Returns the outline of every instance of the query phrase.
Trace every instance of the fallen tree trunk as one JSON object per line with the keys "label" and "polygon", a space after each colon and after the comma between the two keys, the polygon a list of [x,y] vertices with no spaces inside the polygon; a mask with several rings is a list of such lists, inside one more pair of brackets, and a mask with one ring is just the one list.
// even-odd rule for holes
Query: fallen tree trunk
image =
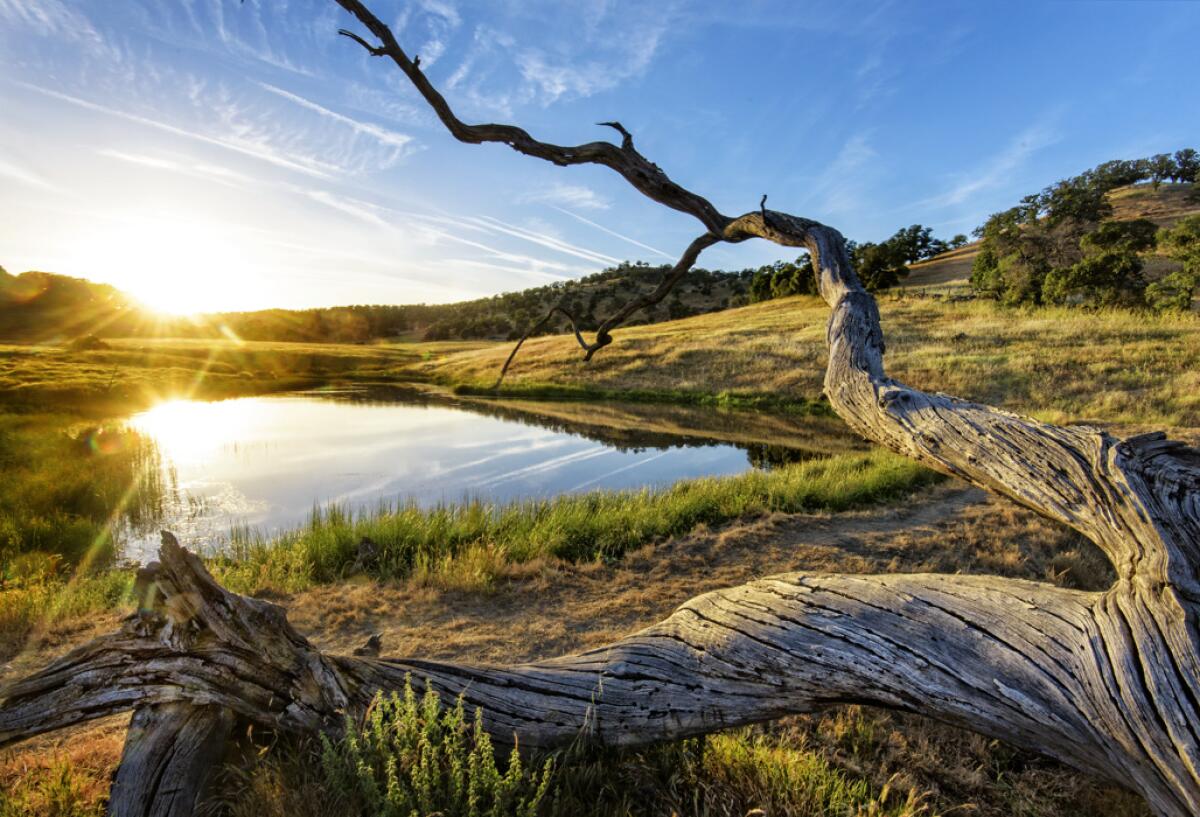
{"label": "fallen tree trunk", "polygon": [[[154,581],[161,602],[127,620],[120,632],[85,645],[39,672],[0,690],[0,745],[136,707],[135,726],[167,719],[196,724],[172,745],[152,726],[149,747],[138,748],[141,730],[133,730],[118,783],[134,785],[142,801],[171,802],[162,784],[129,772],[125,764],[170,769],[167,781],[204,768],[230,715],[283,732],[335,731],[376,694],[403,687],[406,677],[485,710],[489,732],[530,746],[553,747],[584,737],[608,745],[631,746],[694,735],[853,701],[915,712],[1033,749],[1138,791],[1162,817],[1200,814],[1200,629],[1200,453],[1154,434],[1121,441],[1091,427],[1055,427],[981,405],[915,390],[886,377],[877,305],[856,279],[841,234],[816,222],[764,209],[731,219],[636,152],[631,134],[615,122],[623,142],[562,147],[537,141],[519,127],[462,123],[385,26],[360,1],[336,0],[371,32],[378,44],[346,31],[373,56],[388,58],[405,73],[455,138],[468,143],[497,142],[556,164],[598,163],[612,168],[653,200],[694,216],[706,227],[668,274],[663,293],[713,244],[760,238],[811,252],[821,295],[831,308],[826,391],[835,410],[862,435],[933,467],[1004,495],[1090,537],[1115,565],[1118,581],[1104,593],[1080,593],[1013,579],[940,575],[855,576],[788,574],[693,598],[664,621],[606,647],[548,661],[505,667],[330,655],[320,652],[291,628],[281,608],[221,589],[197,558],[166,536]],[[612,340],[609,330],[631,313],[627,308],[603,325],[592,344],[577,336],[588,358]]]}

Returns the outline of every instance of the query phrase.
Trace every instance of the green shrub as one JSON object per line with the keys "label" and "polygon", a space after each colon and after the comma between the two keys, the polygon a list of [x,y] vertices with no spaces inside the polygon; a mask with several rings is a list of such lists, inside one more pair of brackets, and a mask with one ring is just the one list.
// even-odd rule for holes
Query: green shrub
{"label": "green shrub", "polygon": [[1143,265],[1137,254],[1132,252],[1116,251],[1089,256],[1068,267],[1051,270],[1046,276],[1043,285],[1043,302],[1054,304],[1073,304],[1094,307],[1136,307],[1143,304],[1146,282],[1142,274]]}
{"label": "green shrub", "polygon": [[361,724],[348,720],[345,735],[338,741],[322,738],[321,767],[327,782],[326,789],[342,800],[342,813],[370,817],[419,817],[436,813],[445,817],[534,817],[550,786],[553,764],[549,759],[540,768],[526,768],[515,745],[502,772],[497,765],[494,748],[482,725],[482,712],[476,710],[473,726],[468,725],[461,698],[453,707],[443,708],[436,692],[428,689],[420,700],[409,685],[403,695],[378,696]]}
{"label": "green shrub", "polygon": [[1181,263],[1182,267],[1149,286],[1146,293],[1147,300],[1155,309],[1164,310],[1185,311],[1190,309],[1195,292],[1200,285],[1200,216],[1190,216],[1179,221],[1173,228],[1160,230],[1157,237],[1160,251]]}
{"label": "green shrub", "polygon": [[[321,738],[319,753],[305,743],[262,754],[248,771],[234,775],[225,796],[230,817],[323,817],[329,814],[364,817],[625,817],[678,814],[705,817],[757,813],[819,817],[914,817],[932,814],[925,796],[910,786],[874,783],[846,772],[807,744],[757,727],[632,749],[601,747],[581,741],[551,755],[519,755],[515,748],[501,768],[478,711],[470,724],[461,700],[446,708],[432,691],[419,698],[407,683],[403,692],[377,698],[362,721],[349,721],[340,739]],[[847,748],[851,755],[875,756],[873,745]]]}

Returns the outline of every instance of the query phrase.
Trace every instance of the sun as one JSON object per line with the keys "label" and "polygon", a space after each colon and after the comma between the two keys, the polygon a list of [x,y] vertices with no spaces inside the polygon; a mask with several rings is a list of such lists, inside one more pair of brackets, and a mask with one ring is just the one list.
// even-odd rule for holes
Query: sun
{"label": "sun", "polygon": [[89,278],[105,280],[135,298],[151,310],[173,316],[237,309],[261,295],[247,242],[230,225],[193,217],[141,212],[107,219],[79,240],[76,248]]}

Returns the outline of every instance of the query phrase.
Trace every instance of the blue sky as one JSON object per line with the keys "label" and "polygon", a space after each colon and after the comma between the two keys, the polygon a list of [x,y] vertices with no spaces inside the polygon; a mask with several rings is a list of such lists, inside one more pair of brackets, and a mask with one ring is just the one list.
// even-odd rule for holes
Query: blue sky
{"label": "blue sky", "polygon": [[[456,300],[586,275],[621,259],[672,260],[700,230],[693,220],[645,200],[604,168],[557,168],[497,146],[465,146],[450,139],[396,69],[334,33],[353,21],[330,0],[0,0],[0,264],[12,272],[38,268],[115,283],[154,305],[176,311]],[[542,139],[568,144],[616,136],[592,123],[617,118],[633,131],[640,150],[729,215],[754,209],[765,191],[772,207],[825,221],[857,240],[877,240],[912,222],[925,223],[947,238],[1048,183],[1104,161],[1200,145],[1200,110],[1193,87],[1200,72],[1200,2],[707,2],[376,0],[371,4],[465,120],[515,121]],[[700,263],[712,269],[755,266],[785,255],[769,244],[752,242],[709,250]]]}

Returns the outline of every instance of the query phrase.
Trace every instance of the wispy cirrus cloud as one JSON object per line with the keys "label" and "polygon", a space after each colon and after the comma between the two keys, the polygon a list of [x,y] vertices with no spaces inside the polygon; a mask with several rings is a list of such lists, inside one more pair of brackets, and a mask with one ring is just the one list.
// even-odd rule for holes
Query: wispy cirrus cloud
{"label": "wispy cirrus cloud", "polygon": [[522,77],[533,91],[532,98],[543,105],[549,105],[563,98],[571,99],[591,96],[599,92],[614,88],[629,78],[640,75],[650,63],[658,46],[662,30],[651,30],[642,33],[630,47],[623,60],[613,61],[592,60],[576,62],[549,54],[539,49],[527,49],[516,55],[515,60]]}
{"label": "wispy cirrus cloud", "polygon": [[522,239],[559,252],[577,257],[587,261],[603,264],[615,264],[620,262],[617,258],[569,243],[558,238],[510,224],[489,216],[467,217],[466,221],[471,221],[491,229],[496,232]]}
{"label": "wispy cirrus cloud", "polygon": [[[408,135],[336,112],[297,94],[266,83],[243,85],[221,81],[215,83],[199,80],[188,86],[188,95],[193,107],[192,119],[203,123],[207,130],[223,134],[226,140],[288,157],[313,167],[324,165],[335,175],[354,175],[386,169],[396,165],[416,149],[416,142]],[[308,117],[302,110],[317,115]]]}
{"label": "wispy cirrus cloud", "polygon": [[604,210],[610,208],[610,201],[587,186],[556,183],[549,187],[522,195],[518,200],[524,203],[542,203],[552,205],[589,210]]}
{"label": "wispy cirrus cloud", "polygon": [[424,13],[421,17],[423,28],[422,42],[418,44],[416,52],[427,70],[447,51],[448,40],[455,30],[461,26],[461,17],[456,6],[447,0],[419,0],[418,4]]}
{"label": "wispy cirrus cloud", "polygon": [[[524,31],[519,37],[496,21],[475,26],[469,46],[457,57],[458,63],[445,85],[460,94],[471,106],[507,114],[521,104],[548,106],[560,101],[584,98],[611,89],[647,72],[677,16],[676,3],[633,4],[617,1],[588,4],[561,4],[546,14],[545,28],[558,36],[538,38],[536,47]],[[548,42],[558,42],[553,46],[541,45]]]}
{"label": "wispy cirrus cloud", "polygon": [[95,56],[112,57],[117,55],[116,49],[102,36],[86,15],[59,0],[0,0],[0,20],[7,26],[24,28],[39,35],[73,42],[81,45]]}
{"label": "wispy cirrus cloud", "polygon": [[842,214],[859,210],[864,204],[864,189],[870,175],[868,169],[878,157],[878,153],[871,144],[869,133],[860,133],[852,136],[844,142],[832,162],[821,171],[807,187],[804,201],[812,203],[828,213]]}
{"label": "wispy cirrus cloud", "polygon": [[290,170],[312,176],[330,178],[339,171],[339,167],[308,157],[289,154],[278,150],[263,141],[250,138],[247,130],[235,131],[233,136],[224,138],[217,137],[94,102],[61,92],[28,83],[16,81],[19,86],[57,100],[189,139],[216,146]]}
{"label": "wispy cirrus cloud", "polygon": [[219,165],[186,159],[178,159],[155,155],[128,152],[110,148],[103,148],[96,151],[98,155],[127,163],[236,186],[245,186],[255,182],[252,178],[229,168]]}
{"label": "wispy cirrus cloud", "polygon": [[675,257],[663,251],[633,238],[611,229],[571,211],[554,205],[550,205],[556,210],[600,231],[621,240],[669,259],[673,259]]}
{"label": "wispy cirrus cloud", "polygon": [[[500,272],[524,274],[559,280],[594,271],[596,263],[613,263],[615,259],[567,243],[553,236],[513,226],[493,218],[416,212],[395,209],[342,194],[323,190],[308,190],[304,193],[309,199],[377,228],[400,231],[411,240],[428,244],[453,244],[483,252],[484,258],[456,258],[455,263],[482,269],[492,269]],[[583,266],[506,249],[495,244],[497,238],[515,239],[587,261],[589,265]]]}
{"label": "wispy cirrus cloud", "polygon": [[28,186],[51,192],[64,192],[59,187],[40,175],[26,168],[15,165],[0,159],[0,177]]}
{"label": "wispy cirrus cloud", "polygon": [[312,200],[341,212],[376,227],[390,227],[389,222],[379,215],[376,208],[370,204],[324,190],[310,190],[306,193]]}
{"label": "wispy cirrus cloud", "polygon": [[383,127],[372,123],[366,122],[338,113],[304,97],[267,83],[257,83],[266,91],[296,104],[303,108],[348,127],[356,133],[371,137],[383,145],[395,148],[398,152],[397,158],[406,154],[414,143],[413,137]]}
{"label": "wispy cirrus cloud", "polygon": [[[272,66],[307,76],[315,76],[310,69],[290,59],[285,49],[273,42],[270,30],[263,20],[259,3],[242,4],[234,18],[227,20],[225,16],[225,3],[220,0],[209,3],[207,9],[211,17],[202,24],[214,29],[220,43],[231,53],[257,60]],[[196,21],[196,13],[188,4],[188,14]],[[293,38],[296,32],[289,31]]]}
{"label": "wispy cirrus cloud", "polygon": [[1034,153],[1057,142],[1061,137],[1058,131],[1045,119],[1027,127],[1015,135],[1000,152],[989,158],[976,168],[958,175],[957,181],[949,188],[940,193],[916,202],[911,206],[935,209],[962,204],[981,192],[1001,186],[1010,180],[1014,172],[1028,161]]}

